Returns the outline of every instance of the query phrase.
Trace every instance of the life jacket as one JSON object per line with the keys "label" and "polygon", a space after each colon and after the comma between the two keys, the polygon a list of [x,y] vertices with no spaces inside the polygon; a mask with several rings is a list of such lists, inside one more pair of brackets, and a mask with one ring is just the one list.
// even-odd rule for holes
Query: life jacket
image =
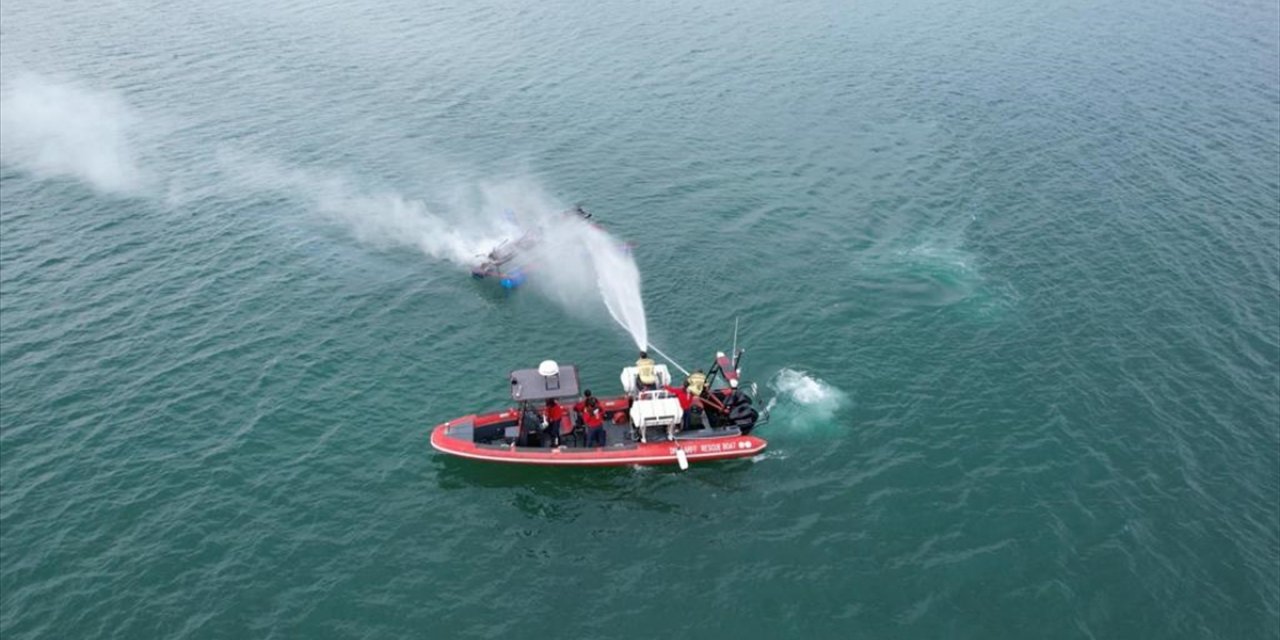
{"label": "life jacket", "polygon": [[687,377],[687,384],[690,394],[695,397],[700,396],[702,393],[706,383],[706,375],[700,372],[694,372]]}
{"label": "life jacket", "polygon": [[655,363],[652,359],[646,358],[636,360],[637,374],[639,380],[642,384],[651,385],[656,383],[655,367]]}

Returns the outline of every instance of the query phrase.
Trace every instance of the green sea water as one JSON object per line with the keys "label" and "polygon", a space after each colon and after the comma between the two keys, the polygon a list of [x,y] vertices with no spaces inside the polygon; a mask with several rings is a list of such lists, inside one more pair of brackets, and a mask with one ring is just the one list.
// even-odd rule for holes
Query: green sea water
{"label": "green sea water", "polygon": [[[0,638],[1280,638],[1280,11],[1274,1],[826,2],[189,2],[3,2],[0,14]],[[587,386],[612,393],[636,346],[595,302],[534,286],[510,292],[469,277],[460,257],[485,241],[472,229],[504,208],[550,210],[581,202],[635,251],[651,342],[690,367],[729,347],[739,318],[744,372],[774,406],[767,453],[753,460],[667,469],[523,469],[444,458],[427,444],[432,424],[505,403],[507,371],[551,358],[581,366]]]}

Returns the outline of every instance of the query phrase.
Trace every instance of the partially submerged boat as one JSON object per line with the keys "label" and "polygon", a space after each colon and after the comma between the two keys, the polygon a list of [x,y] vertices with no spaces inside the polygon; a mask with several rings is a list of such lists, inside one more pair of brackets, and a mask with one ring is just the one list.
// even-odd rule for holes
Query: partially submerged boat
{"label": "partially submerged boat", "polygon": [[[538,266],[534,251],[543,240],[543,229],[535,227],[527,229],[517,237],[504,240],[487,253],[478,255],[479,261],[471,267],[472,278],[496,280],[504,289],[514,289],[524,284],[532,273],[536,272]],[[590,225],[600,228],[591,215],[580,205],[559,214],[569,219],[580,219]],[[631,244],[621,243],[618,247],[625,252],[630,252]],[[508,211],[507,216],[513,223],[516,219],[515,214]]]}
{"label": "partially submerged boat", "polygon": [[[587,446],[586,428],[578,409],[583,396],[577,367],[544,360],[538,368],[511,371],[509,378],[513,406],[452,419],[432,429],[431,446],[445,454],[490,462],[558,466],[606,466],[678,464],[682,469],[695,462],[751,457],[763,452],[768,443],[751,432],[768,419],[753,407],[754,383],[748,395],[741,387],[737,365],[743,352],[737,351],[732,359],[718,352],[697,398],[706,417],[688,420],[665,364],[654,365],[653,372],[660,384],[645,389],[639,382],[636,367],[625,367],[620,374],[623,395],[596,398],[604,414],[604,446]],[[574,409],[552,426],[548,421],[548,401]]]}
{"label": "partially submerged boat", "polygon": [[540,234],[535,230],[527,231],[518,238],[504,240],[487,253],[482,255],[483,260],[471,268],[472,278],[497,280],[504,289],[513,289],[526,282],[528,271],[534,267],[524,257],[540,242]]}

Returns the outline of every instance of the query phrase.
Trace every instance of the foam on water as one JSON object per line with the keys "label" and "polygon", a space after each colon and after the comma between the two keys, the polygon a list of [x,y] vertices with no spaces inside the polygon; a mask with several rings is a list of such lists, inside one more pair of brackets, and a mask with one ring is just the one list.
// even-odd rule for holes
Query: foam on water
{"label": "foam on water", "polygon": [[766,385],[777,394],[766,404],[776,424],[808,428],[831,426],[835,424],[835,415],[848,401],[847,394],[822,380],[803,371],[783,368]]}

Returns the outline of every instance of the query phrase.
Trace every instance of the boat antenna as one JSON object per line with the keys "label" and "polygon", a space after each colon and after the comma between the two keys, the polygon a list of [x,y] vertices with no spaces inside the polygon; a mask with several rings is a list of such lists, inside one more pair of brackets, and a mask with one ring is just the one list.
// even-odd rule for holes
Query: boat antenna
{"label": "boat antenna", "polygon": [[655,346],[650,343],[649,348],[669,362],[687,376],[690,375],[688,371],[670,357]]}

